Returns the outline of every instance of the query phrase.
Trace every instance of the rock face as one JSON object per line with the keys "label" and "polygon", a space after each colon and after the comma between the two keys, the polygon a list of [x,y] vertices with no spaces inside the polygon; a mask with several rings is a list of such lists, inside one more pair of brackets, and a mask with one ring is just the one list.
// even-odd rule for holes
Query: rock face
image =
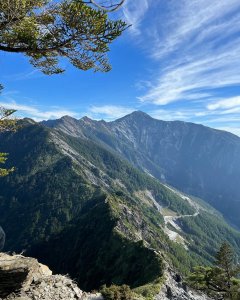
{"label": "rock face", "polygon": [[69,300],[73,299],[90,300],[102,300],[101,294],[89,294],[82,292],[72,280],[65,276],[59,275],[52,275],[52,273],[47,266],[42,265],[35,259],[17,255],[12,256],[0,253],[0,299],[13,300],[38,300],[36,299],[57,300],[63,299]]}
{"label": "rock face", "polygon": [[160,292],[155,298],[155,300],[171,300],[169,299],[176,300],[210,300],[212,299],[202,293],[199,293],[193,290],[188,288],[187,286],[182,280],[181,276],[173,272],[173,271],[169,269],[165,272],[165,276],[166,280]]}
{"label": "rock face", "polygon": [[24,257],[20,255],[18,256],[10,256],[6,254],[0,254],[0,296],[5,297],[13,292],[20,290],[24,291],[28,289],[33,281],[37,280],[43,276],[47,276],[51,275],[51,271],[47,267],[40,264],[35,259],[29,258]]}

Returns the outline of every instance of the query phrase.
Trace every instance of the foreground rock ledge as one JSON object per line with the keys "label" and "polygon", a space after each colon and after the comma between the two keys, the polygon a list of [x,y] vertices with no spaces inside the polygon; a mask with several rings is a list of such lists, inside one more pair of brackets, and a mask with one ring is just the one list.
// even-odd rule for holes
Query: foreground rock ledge
{"label": "foreground rock ledge", "polygon": [[35,300],[39,299],[54,300],[58,300],[62,299],[67,300],[75,299],[88,300],[102,300],[101,294],[91,294],[85,293],[78,288],[78,287],[72,280],[65,276],[59,275],[52,275],[52,273],[47,266],[42,265],[35,259],[18,255],[11,256],[6,254],[0,253],[0,299],[13,300]]}

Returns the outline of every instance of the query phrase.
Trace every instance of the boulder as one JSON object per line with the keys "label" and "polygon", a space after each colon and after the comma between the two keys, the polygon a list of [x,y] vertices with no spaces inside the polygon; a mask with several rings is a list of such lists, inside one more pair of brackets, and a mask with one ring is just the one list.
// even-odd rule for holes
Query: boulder
{"label": "boulder", "polygon": [[25,257],[20,255],[10,256],[11,255],[1,253],[0,256],[0,297],[5,297],[12,293],[20,290],[24,291],[28,289],[32,282],[43,276],[52,274],[48,267],[39,264],[37,260],[32,258]]}
{"label": "boulder", "polygon": [[98,293],[94,294],[85,293],[78,287],[76,283],[66,276],[58,275],[52,275],[52,273],[48,267],[39,263],[36,259],[22,256],[22,255],[11,255],[0,253],[0,300],[4,299],[7,300],[48,300],[72,300],[76,299],[87,300],[103,300],[102,296]]}

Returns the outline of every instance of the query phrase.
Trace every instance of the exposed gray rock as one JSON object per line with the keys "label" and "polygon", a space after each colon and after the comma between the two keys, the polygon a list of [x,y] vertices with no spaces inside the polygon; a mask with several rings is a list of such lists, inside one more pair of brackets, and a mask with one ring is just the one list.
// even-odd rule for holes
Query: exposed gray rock
{"label": "exposed gray rock", "polygon": [[168,269],[165,273],[165,277],[166,279],[164,284],[160,292],[155,298],[155,300],[212,300],[208,296],[202,293],[199,293],[187,287],[185,283],[182,280],[181,276],[177,274],[170,269]]}
{"label": "exposed gray rock", "polygon": [[52,273],[47,266],[42,265],[35,259],[17,255],[12,256],[0,253],[0,300],[4,299],[9,300],[62,300],[60,299],[69,300],[79,299],[84,300],[102,300],[102,297],[100,293],[90,294],[86,293],[79,289],[76,283],[66,276],[58,275],[52,275]]}
{"label": "exposed gray rock", "polygon": [[1,253],[0,256],[0,297],[5,297],[9,294],[16,291],[21,290],[27,290],[33,281],[43,276],[47,275],[51,275],[51,271],[46,267],[41,264],[40,265],[36,259],[24,257],[20,255],[11,256],[6,254]]}

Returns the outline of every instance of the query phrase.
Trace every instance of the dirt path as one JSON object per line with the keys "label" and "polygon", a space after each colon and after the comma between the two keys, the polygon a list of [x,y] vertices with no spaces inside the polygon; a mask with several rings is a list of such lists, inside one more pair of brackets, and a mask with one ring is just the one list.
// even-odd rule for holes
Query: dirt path
{"label": "dirt path", "polygon": [[[173,213],[168,215],[166,212],[166,208],[165,210],[155,199],[150,191],[146,191],[146,196],[151,199],[155,206],[158,210],[163,216],[165,225],[164,230],[164,231],[168,236],[170,240],[177,242],[181,244],[187,249],[187,243],[183,236],[179,233],[183,231],[182,230],[177,221],[184,218],[191,217],[196,217],[198,216],[200,212],[200,208],[198,204],[188,197],[173,189],[166,185],[164,186],[180,197],[184,200],[188,202],[190,206],[191,206],[195,209],[195,213],[191,214],[181,215],[175,215],[174,211]],[[168,228],[167,224],[170,224],[176,231],[172,230]]]}
{"label": "dirt path", "polygon": [[[184,200],[188,202],[190,206],[191,206],[195,209],[195,213],[191,214],[181,215],[164,215],[162,210],[159,211],[163,214],[165,225],[165,232],[169,237],[172,240],[179,243],[183,244],[183,245],[187,250],[187,242],[179,232],[183,232],[177,221],[180,219],[191,217],[196,217],[198,216],[200,212],[200,208],[198,204],[196,203],[190,198],[173,189],[168,186],[165,185],[166,189],[167,188],[180,197]],[[175,230],[170,230],[167,226],[167,224],[170,224],[173,228],[177,230],[178,232],[173,231]]]}
{"label": "dirt path", "polygon": [[[178,215],[173,211],[165,207],[162,207],[156,200],[152,194],[149,190],[142,191],[143,195],[152,202],[159,212],[160,212],[164,219],[164,226],[163,231],[168,235],[169,239],[175,242],[182,244],[185,249],[188,249],[187,245],[188,243],[181,234],[181,232],[183,232],[182,228],[179,226],[178,221],[179,219],[188,218],[193,218],[198,216],[200,212],[200,208],[201,208],[197,203],[190,198],[177,191],[170,187],[166,185],[164,185],[164,186],[175,194],[182,198],[183,200],[188,202],[190,206],[192,206],[195,210],[196,211],[192,214],[182,215]],[[170,224],[171,228],[170,230],[169,226]]]}

